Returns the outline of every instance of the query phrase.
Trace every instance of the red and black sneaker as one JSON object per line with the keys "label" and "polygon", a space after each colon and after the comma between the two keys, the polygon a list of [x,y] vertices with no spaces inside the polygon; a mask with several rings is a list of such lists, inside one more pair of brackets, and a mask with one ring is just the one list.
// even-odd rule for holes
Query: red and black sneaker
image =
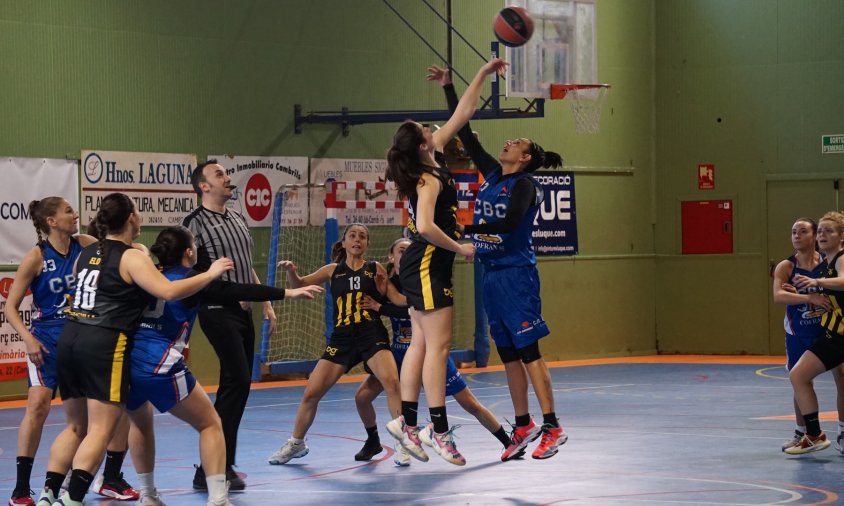
{"label": "red and black sneaker", "polygon": [[501,456],[501,461],[507,461],[519,458],[525,454],[525,449],[528,444],[538,438],[542,429],[531,419],[527,426],[519,427],[513,426],[510,439],[511,443],[506,447]]}
{"label": "red and black sneaker", "polygon": [[31,496],[32,492],[31,490],[14,490],[10,499],[8,503],[9,506],[35,506],[36,504]]}
{"label": "red and black sneaker", "polygon": [[106,480],[103,475],[98,475],[92,486],[92,490],[96,493],[100,495],[122,501],[137,501],[140,497],[140,492],[132,487],[124,478],[121,472],[117,479]]}

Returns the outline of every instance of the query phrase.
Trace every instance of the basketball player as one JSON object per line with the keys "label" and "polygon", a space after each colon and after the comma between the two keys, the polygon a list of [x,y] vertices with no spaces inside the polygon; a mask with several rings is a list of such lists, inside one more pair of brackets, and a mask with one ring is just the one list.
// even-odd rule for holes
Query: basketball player
{"label": "basketball player", "polygon": [[359,306],[363,296],[379,297],[387,291],[386,270],[377,262],[364,260],[369,243],[369,230],[362,224],[352,224],[346,228],[340,241],[333,245],[332,254],[333,262],[303,277],[298,276],[294,262],[283,260],[278,265],[286,271],[290,286],[317,285],[330,281],[334,312],[334,328],[324,353],[308,379],[302,400],[299,405],[291,438],[268,458],[269,463],[275,465],[285,464],[293,458],[304,457],[310,451],[304,441],[306,434],[313,422],[320,400],[343,374],[362,361],[368,370],[381,382],[387,392],[388,405],[391,416],[398,416],[400,404],[398,373],[390,348],[387,331],[378,315]]}
{"label": "basketball player", "polygon": [[[556,415],[550,373],[539,349],[539,340],[550,333],[541,313],[540,284],[532,242],[533,223],[543,198],[542,188],[530,174],[540,168],[555,168],[563,165],[559,154],[545,150],[532,139],[522,138],[506,141],[497,159],[485,151],[466,121],[457,134],[474,163],[485,179],[477,194],[472,225],[466,225],[464,232],[473,236],[476,253],[484,267],[483,284],[484,307],[489,318],[490,331],[505,369],[515,413],[515,426],[511,435],[512,442],[502,453],[502,461],[517,458],[529,443],[542,435],[542,439],[531,455],[536,459],[544,459],[555,455],[568,438]],[[434,65],[429,68],[428,79],[440,82],[444,88],[450,109],[458,110],[470,94],[473,115],[477,98],[470,87],[458,102],[448,71]],[[540,427],[530,418],[528,399],[528,378],[533,386],[543,414],[543,422]]]}
{"label": "basketball player", "polygon": [[[812,218],[798,218],[791,228],[791,242],[796,252],[779,263],[773,272],[773,299],[776,304],[786,304],[785,323],[786,370],[791,371],[805,351],[826,333],[820,324],[822,312],[833,309],[825,297],[810,297],[817,292],[813,287],[796,294],[793,288],[793,276],[800,275],[816,278],[822,277],[827,267],[826,261],[815,248],[817,235],[817,223]],[[794,403],[796,427],[793,438],[782,445],[782,451],[798,444],[806,432],[805,422],[795,399]],[[841,380],[841,372],[839,367],[833,371],[837,385]],[[840,388],[838,399],[839,410],[843,406]],[[818,305],[814,306],[809,299],[814,300]]]}
{"label": "basketball player", "polygon": [[785,453],[794,455],[823,450],[831,445],[825,433],[821,430],[818,415],[818,402],[812,383],[813,379],[825,371],[836,368],[844,362],[844,319],[841,308],[844,303],[844,250],[844,214],[833,210],[825,214],[818,222],[818,248],[826,256],[827,268],[822,278],[814,278],[799,274],[793,275],[793,286],[799,291],[817,290],[820,294],[809,294],[809,302],[816,305],[825,306],[818,298],[821,296],[828,297],[833,309],[822,314],[821,323],[826,332],[825,338],[819,339],[805,351],[789,374],[798,408],[806,424],[806,431],[797,444],[785,448]]}
{"label": "basketball player", "polygon": [[[72,293],[75,279],[73,268],[82,248],[95,242],[95,238],[88,235],[78,235],[78,214],[66,199],[54,196],[32,201],[29,205],[29,213],[36,230],[38,242],[23,258],[17,271],[4,308],[5,317],[26,344],[29,387],[26,410],[18,432],[17,481],[9,505],[35,505],[30,495],[30,482],[33,463],[40,441],[45,420],[50,410],[50,401],[55,395],[58,382],[56,367],[58,337],[64,324],[68,298]],[[128,419],[123,417],[114,438],[109,443],[107,466],[116,468],[116,479],[108,480],[103,489],[119,500],[133,500],[138,498],[138,492],[123,480],[120,470],[125,455],[129,428]],[[34,309],[31,330],[24,322],[19,311],[21,303],[28,289],[32,292]]]}
{"label": "basketball player", "polygon": [[[79,506],[102,460],[105,449],[123,412],[129,389],[129,369],[124,361],[132,346],[131,337],[149,300],[149,295],[170,300],[191,295],[231,268],[233,263],[227,259],[217,261],[208,272],[188,279],[171,282],[158,272],[147,255],[131,247],[132,241],[140,232],[140,218],[131,199],[124,194],[114,193],[103,198],[97,217],[100,241],[82,249],[77,262],[77,281],[74,299],[59,339],[57,367],[59,375],[59,386],[67,417],[67,426],[57,437],[51,449],[47,480],[37,505]],[[55,499],[71,460],[73,469],[67,491],[59,499]]]}
{"label": "basketball player", "polygon": [[402,401],[402,416],[389,422],[386,429],[418,460],[427,461],[428,457],[421,445],[417,415],[420,386],[424,386],[433,425],[433,450],[449,463],[465,466],[466,461],[454,444],[453,429],[449,430],[445,402],[446,364],[452,341],[453,290],[452,281],[453,259],[458,252],[468,260],[474,258],[474,245],[455,242],[461,236],[456,227],[457,192],[443,155],[443,148],[472,115],[486,76],[494,72],[502,74],[508,65],[502,60],[494,58],[478,72],[455,112],[442,128],[433,133],[428,126],[411,121],[404,122],[394,135],[387,157],[386,179],[396,183],[399,197],[407,197],[409,201],[409,220],[407,225],[412,243],[403,256],[400,272],[402,290],[413,310],[410,314],[414,335],[403,364],[401,381]]}
{"label": "basketball player", "polygon": [[[198,313],[200,300],[220,304],[238,305],[240,301],[257,301],[289,299],[313,299],[314,295],[323,291],[318,285],[286,290],[259,284],[238,284],[217,279],[196,294],[183,299],[168,302],[158,298],[148,307],[134,336],[134,347],[131,354],[131,390],[126,406],[141,436],[141,441],[133,446],[132,456],[141,485],[141,506],[158,506],[163,505],[154,484],[155,441],[151,403],[161,412],[168,412],[189,424],[199,432],[200,454],[208,488],[208,506],[231,506],[226,485],[225,466],[226,459],[224,437],[220,419],[207,395],[187,368],[182,352],[187,346],[193,324]],[[178,226],[167,228],[160,232],[151,250],[158,260],[164,276],[173,282],[198,274],[192,269],[198,259],[194,237],[188,229]]]}

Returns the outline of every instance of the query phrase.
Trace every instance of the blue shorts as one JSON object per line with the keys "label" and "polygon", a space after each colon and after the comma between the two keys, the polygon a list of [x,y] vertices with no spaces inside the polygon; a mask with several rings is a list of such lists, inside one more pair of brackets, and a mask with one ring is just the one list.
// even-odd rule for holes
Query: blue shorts
{"label": "blue shorts", "polygon": [[786,370],[789,371],[794,367],[804,353],[806,351],[824,335],[808,337],[800,337],[785,333],[785,339],[786,355],[787,361],[786,366]]}
{"label": "blue shorts", "polygon": [[[464,380],[452,358],[449,356],[446,366],[446,387],[445,396],[453,396],[465,389],[467,385]],[[397,367],[400,372],[401,366],[407,349],[400,349],[392,348]]]}
{"label": "blue shorts", "polygon": [[55,393],[58,386],[57,359],[58,354],[57,349],[58,338],[61,333],[64,322],[62,319],[54,323],[44,324],[33,326],[30,330],[33,335],[47,350],[47,352],[42,352],[43,364],[39,366],[35,366],[27,355],[28,383],[28,387],[39,386],[49,388]]}
{"label": "blue shorts", "polygon": [[488,317],[491,334],[496,346],[520,349],[532,344],[551,333],[541,314],[540,284],[538,272],[535,266],[486,269],[483,281],[483,294],[484,306]]}
{"label": "blue shorts", "polygon": [[138,367],[133,361],[130,382],[131,388],[126,406],[128,410],[136,410],[149,400],[159,412],[164,413],[183,400],[190,394],[196,385],[196,379],[187,368],[171,371],[166,374],[156,374],[148,367]]}

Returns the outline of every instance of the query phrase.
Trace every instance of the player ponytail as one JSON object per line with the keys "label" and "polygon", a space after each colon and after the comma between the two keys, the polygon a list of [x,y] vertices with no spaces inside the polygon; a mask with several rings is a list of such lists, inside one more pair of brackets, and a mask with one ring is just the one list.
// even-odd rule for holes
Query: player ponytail
{"label": "player ponytail", "polygon": [[531,140],[531,144],[527,152],[531,157],[524,169],[525,172],[533,172],[541,168],[555,168],[562,167],[563,163],[562,156],[555,152],[546,151],[537,143]]}

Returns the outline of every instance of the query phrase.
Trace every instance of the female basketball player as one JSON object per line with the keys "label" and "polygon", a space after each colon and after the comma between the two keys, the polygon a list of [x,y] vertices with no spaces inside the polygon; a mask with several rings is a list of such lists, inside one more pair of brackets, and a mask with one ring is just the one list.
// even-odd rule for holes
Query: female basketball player
{"label": "female basketball player", "polygon": [[[805,351],[820,338],[824,336],[824,330],[820,324],[823,311],[832,309],[828,301],[821,296],[813,299],[820,304],[814,307],[810,302],[810,293],[816,293],[815,289],[802,290],[797,294],[793,288],[793,276],[802,275],[814,278],[822,277],[827,267],[826,263],[820,253],[815,249],[817,234],[817,223],[812,218],[799,218],[793,225],[791,231],[791,240],[795,253],[779,263],[773,272],[773,299],[775,303],[787,305],[784,321],[786,354],[786,370],[791,371]],[[806,431],[805,422],[795,399],[794,403],[796,426],[793,439],[782,445],[783,451],[799,443]],[[837,385],[841,380],[840,368],[836,368],[833,372]],[[841,393],[837,404],[842,407]]]}
{"label": "female basketball player", "polygon": [[[497,159],[485,151],[467,124],[457,132],[461,141],[485,179],[476,197],[473,224],[465,227],[465,233],[472,235],[477,255],[484,267],[483,284],[484,306],[489,319],[490,331],[505,369],[515,413],[516,424],[511,435],[512,442],[500,457],[505,461],[520,455],[528,443],[542,435],[542,440],[532,454],[533,458],[544,459],[555,455],[568,438],[556,417],[550,373],[539,349],[539,340],[550,333],[541,313],[540,284],[531,237],[533,222],[543,198],[542,189],[530,174],[540,168],[562,167],[562,159],[559,154],[545,150],[531,139],[521,138],[506,141]],[[428,79],[437,81],[444,86],[450,109],[459,111],[471,90],[471,86],[458,102],[447,70],[434,65],[429,68]],[[528,411],[528,377],[533,386],[543,414],[543,423],[541,427],[534,423]],[[477,98],[473,93],[470,98],[473,112]]]}
{"label": "female basketball player", "polygon": [[844,214],[834,211],[825,214],[818,222],[818,248],[826,256],[827,266],[824,278],[815,278],[799,274],[793,275],[793,286],[799,291],[808,291],[814,289],[821,293],[808,293],[808,303],[824,307],[830,306],[821,299],[828,297],[833,309],[824,312],[821,318],[821,326],[826,330],[826,337],[818,340],[806,350],[789,373],[799,411],[803,416],[806,426],[806,431],[797,444],[784,448],[786,454],[800,454],[823,450],[829,446],[830,442],[820,427],[818,416],[818,403],[812,382],[815,377],[826,371],[837,367],[844,362],[844,319],[841,308],[844,303],[844,246]]}
{"label": "female basketball player", "polygon": [[457,449],[448,423],[445,405],[445,387],[447,358],[452,341],[453,290],[452,272],[455,253],[471,259],[475,252],[474,245],[455,242],[459,235],[456,217],[457,195],[453,180],[446,166],[442,149],[472,115],[486,76],[494,72],[503,73],[507,64],[499,59],[494,59],[481,68],[452,116],[441,129],[434,132],[427,126],[411,121],[404,122],[395,134],[387,156],[386,179],[396,183],[400,197],[407,197],[410,205],[408,227],[412,243],[403,256],[400,272],[402,290],[413,310],[410,314],[414,337],[404,359],[401,382],[402,400],[402,416],[387,423],[387,430],[417,459],[427,461],[428,457],[421,445],[417,416],[420,383],[424,387],[434,431],[434,451],[449,463],[465,465],[465,459]]}
{"label": "female basketball player", "polygon": [[379,297],[386,292],[386,270],[378,262],[366,261],[365,256],[369,242],[369,230],[359,223],[347,226],[340,241],[333,246],[332,257],[334,261],[303,277],[298,276],[295,263],[285,260],[278,265],[287,272],[288,282],[292,287],[329,282],[334,303],[334,329],[324,353],[308,379],[302,400],[298,408],[292,436],[283,446],[269,457],[269,463],[275,465],[285,464],[291,459],[305,456],[309,451],[305,441],[306,434],[313,422],[320,400],[345,372],[361,362],[375,375],[387,391],[388,404],[391,415],[398,416],[400,404],[398,373],[390,348],[387,332],[379,316],[361,307],[360,303],[363,296]]}
{"label": "female basketball player", "polygon": [[38,504],[49,504],[58,492],[62,479],[62,473],[72,462],[73,468],[67,492],[52,503],[61,506],[79,506],[102,460],[106,446],[124,409],[129,389],[129,368],[125,358],[133,346],[131,337],[150,298],[148,294],[171,301],[193,294],[233,267],[229,259],[219,259],[208,272],[187,279],[171,282],[160,273],[145,254],[130,246],[140,230],[140,218],[131,199],[124,194],[114,193],[103,198],[97,217],[100,241],[83,249],[78,258],[76,292],[59,339],[57,365],[60,390],[67,418],[67,426],[57,437],[51,449],[47,480]]}
{"label": "female basketball player", "polygon": [[[492,413],[478,401],[460,374],[453,360],[449,356],[446,369],[446,396],[453,396],[460,406],[472,415],[506,447],[510,444],[510,439],[501,425]],[[383,389],[378,379],[370,375],[362,382],[355,395],[356,407],[369,437],[363,447],[355,456],[355,460],[367,461],[379,453],[382,449],[377,431],[376,414],[372,403]],[[412,337],[412,330],[407,307],[386,303],[382,304],[366,295],[360,306],[390,317],[393,333],[392,350],[399,371]],[[393,242],[389,251],[389,261],[386,268],[390,276],[389,281],[401,292],[399,276],[401,256],[411,243],[408,239],[402,238]],[[395,446],[396,454],[393,462],[400,466],[410,465],[410,456],[398,442]],[[431,423],[419,433],[423,441],[431,445],[433,427]]]}
{"label": "female basketball player", "polygon": [[[27,408],[18,433],[17,480],[9,505],[33,505],[34,501],[30,496],[30,480],[33,461],[39,445],[45,420],[50,410],[50,401],[55,395],[58,382],[56,369],[57,341],[65,320],[66,302],[74,286],[73,268],[81,249],[97,240],[90,235],[77,235],[78,214],[66,199],[54,196],[32,201],[29,205],[29,213],[36,230],[38,242],[23,258],[17,271],[4,308],[5,317],[22,338],[27,348],[28,384]],[[137,492],[121,478],[120,469],[125,455],[129,428],[128,419],[124,417],[109,446],[107,467],[114,467],[116,478],[106,483],[105,491],[120,500],[131,500],[139,498]],[[34,308],[31,331],[23,321],[19,309],[27,290],[31,290]]]}
{"label": "female basketball player", "polygon": [[[141,506],[155,506],[162,504],[155,489],[153,474],[155,455],[155,441],[151,403],[161,412],[168,412],[189,424],[199,432],[200,455],[208,486],[208,506],[230,506],[225,475],[226,448],[220,419],[207,395],[187,368],[182,352],[187,346],[193,324],[198,314],[200,300],[214,303],[237,305],[241,301],[260,301],[288,299],[313,299],[314,295],[323,291],[318,285],[286,290],[259,284],[238,284],[217,279],[196,294],[181,300],[169,301],[157,299],[148,307],[134,336],[134,347],[131,353],[131,389],[127,404],[132,421],[139,429],[140,442],[133,441],[133,461],[141,483]],[[192,233],[186,227],[176,226],[162,230],[150,250],[157,258],[163,274],[168,280],[175,281],[195,276],[197,272],[192,269],[197,261],[197,250]]]}

